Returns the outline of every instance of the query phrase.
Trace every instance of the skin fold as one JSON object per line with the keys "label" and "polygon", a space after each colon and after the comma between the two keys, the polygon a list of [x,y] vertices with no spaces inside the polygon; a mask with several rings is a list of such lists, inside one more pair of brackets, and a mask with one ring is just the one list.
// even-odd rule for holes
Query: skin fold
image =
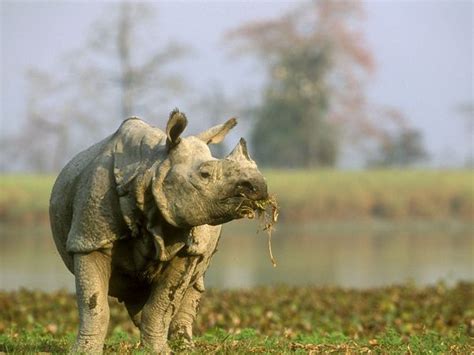
{"label": "skin fold", "polygon": [[80,319],[79,330],[72,352],[101,354],[109,320],[108,296],[117,297],[125,306],[134,324],[140,329],[142,346],[156,353],[169,353],[168,339],[177,338],[192,343],[192,327],[204,287],[204,275],[215,252],[221,233],[221,224],[246,216],[249,210],[255,209],[255,203],[268,198],[266,181],[249,155],[243,138],[225,159],[212,158],[208,144],[220,143],[237,122],[234,118],[195,136],[180,137],[187,124],[186,116],[177,110],[171,113],[165,132],[151,126],[137,118],[126,119],[115,133],[74,157],[59,174],[52,191],[50,202],[50,219],[55,244],[67,268],[75,275],[77,299]]}

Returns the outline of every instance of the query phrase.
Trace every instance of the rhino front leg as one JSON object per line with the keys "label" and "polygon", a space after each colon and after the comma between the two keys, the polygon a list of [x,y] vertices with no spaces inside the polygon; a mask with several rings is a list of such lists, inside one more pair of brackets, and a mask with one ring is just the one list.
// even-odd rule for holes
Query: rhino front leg
{"label": "rhino front leg", "polygon": [[141,331],[141,343],[147,348],[155,352],[162,353],[169,353],[170,349],[167,343],[168,334],[171,321],[180,307],[183,298],[187,290],[199,258],[198,256],[184,257],[175,256],[169,263],[164,271],[154,282],[150,296],[142,310],[140,329]]}
{"label": "rhino front leg", "polygon": [[193,279],[194,281],[187,291],[182,301],[181,305],[170,326],[169,338],[180,338],[192,344],[192,331],[194,320],[195,320],[201,297],[205,289],[204,284],[204,275],[209,266],[212,257],[216,250],[218,241],[221,233],[221,226],[202,225],[194,228],[192,233],[193,243],[188,249],[188,253],[194,253],[201,256],[194,272]]}
{"label": "rhino front leg", "polygon": [[188,287],[177,313],[174,317],[170,325],[169,334],[169,339],[181,339],[190,344],[192,344],[193,326],[199,306],[200,301],[203,290],[199,285],[203,284],[202,275],[200,280],[199,280],[193,285]]}
{"label": "rhino front leg", "polygon": [[74,254],[74,271],[76,283],[76,292],[80,321],[78,336],[72,350],[73,353],[102,353],[109,320],[109,307],[107,297],[111,266],[108,257],[100,252],[95,251],[87,254]]}

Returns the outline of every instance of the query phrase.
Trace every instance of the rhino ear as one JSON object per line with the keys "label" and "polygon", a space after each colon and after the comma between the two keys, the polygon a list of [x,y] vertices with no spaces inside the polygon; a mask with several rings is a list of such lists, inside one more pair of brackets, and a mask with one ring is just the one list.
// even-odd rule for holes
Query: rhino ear
{"label": "rhino ear", "polygon": [[166,143],[169,150],[176,146],[180,141],[180,134],[183,132],[187,125],[187,119],[184,113],[180,112],[176,107],[170,114],[168,122],[166,127],[167,141]]}
{"label": "rhino ear", "polygon": [[247,145],[245,139],[241,138],[238,144],[226,158],[232,160],[238,161],[245,160],[252,161],[248,153]]}
{"label": "rhino ear", "polygon": [[232,118],[222,124],[212,127],[196,136],[207,144],[216,144],[222,142],[225,137],[231,129],[237,125],[237,121],[236,118]]}

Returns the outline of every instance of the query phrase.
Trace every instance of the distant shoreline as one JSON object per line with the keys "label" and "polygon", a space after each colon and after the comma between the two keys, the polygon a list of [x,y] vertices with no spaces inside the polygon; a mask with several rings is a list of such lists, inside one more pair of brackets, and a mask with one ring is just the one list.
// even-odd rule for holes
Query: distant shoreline
{"label": "distant shoreline", "polygon": [[[281,207],[280,220],[293,223],[318,221],[383,220],[405,221],[410,220],[460,220],[468,222],[474,221],[474,172],[466,170],[448,170],[444,171],[426,170],[339,171],[331,170],[264,170],[271,193],[275,194]],[[51,175],[27,174],[0,175],[0,222],[7,223],[36,224],[49,223],[48,206],[49,196],[55,177]]]}

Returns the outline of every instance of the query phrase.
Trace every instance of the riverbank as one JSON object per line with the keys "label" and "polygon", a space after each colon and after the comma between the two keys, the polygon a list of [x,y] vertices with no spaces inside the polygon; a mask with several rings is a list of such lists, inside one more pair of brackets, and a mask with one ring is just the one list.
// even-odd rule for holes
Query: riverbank
{"label": "riverbank", "polygon": [[[419,219],[441,220],[448,219],[472,220],[474,216],[474,191],[473,187],[474,171],[418,171],[386,170],[382,171],[282,170],[268,170],[263,172],[267,179],[271,192],[276,195],[280,205],[282,221],[296,222],[378,219],[400,220]],[[49,196],[55,177],[47,175],[0,175],[0,222],[23,223],[47,223]]]}

